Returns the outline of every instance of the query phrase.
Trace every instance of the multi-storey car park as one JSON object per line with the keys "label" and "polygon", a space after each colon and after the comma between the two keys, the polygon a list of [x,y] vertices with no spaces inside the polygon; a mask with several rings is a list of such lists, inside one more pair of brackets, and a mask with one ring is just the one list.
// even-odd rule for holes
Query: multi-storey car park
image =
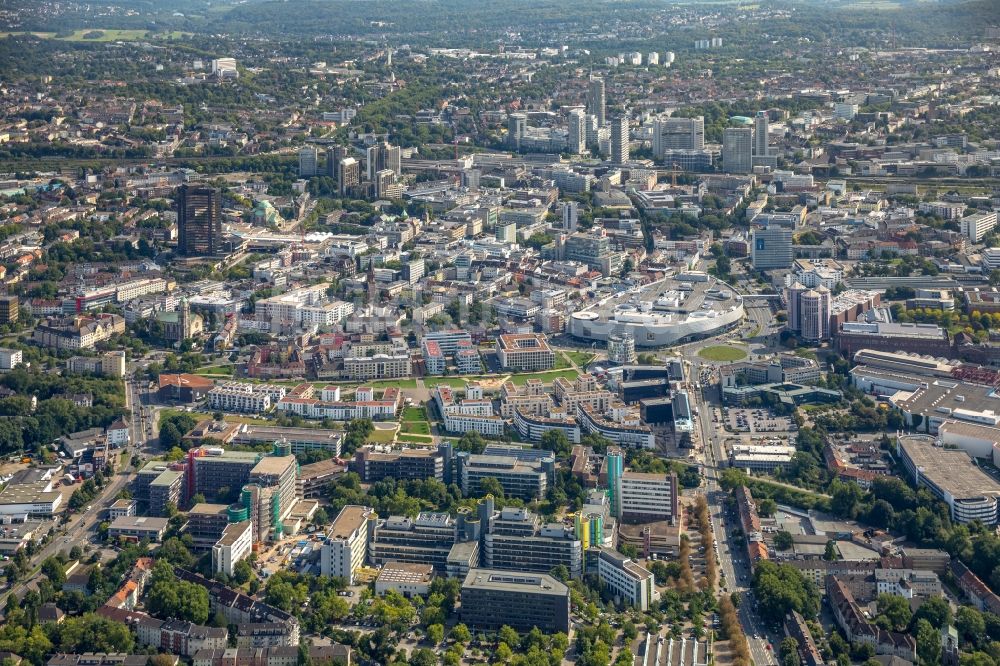
{"label": "multi-storey car park", "polygon": [[573,313],[569,319],[569,333],[578,338],[595,341],[607,341],[612,334],[626,332],[631,334],[637,347],[660,347],[708,337],[726,330],[740,322],[745,314],[743,299],[727,285],[704,273],[691,271],[666,278],[648,286],[609,295],[588,308]]}

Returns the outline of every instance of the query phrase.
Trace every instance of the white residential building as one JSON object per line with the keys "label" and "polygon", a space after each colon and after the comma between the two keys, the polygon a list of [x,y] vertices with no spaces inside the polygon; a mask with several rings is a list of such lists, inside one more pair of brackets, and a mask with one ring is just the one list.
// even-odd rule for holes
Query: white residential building
{"label": "white residential building", "polygon": [[998,212],[990,212],[986,213],[979,213],[967,216],[961,219],[960,224],[960,232],[969,238],[972,242],[977,243],[981,241],[986,235],[996,227],[998,219]]}
{"label": "white residential building", "polygon": [[116,302],[126,302],[144,295],[156,293],[162,293],[168,291],[168,284],[166,280],[158,277],[159,278],[153,278],[133,280],[120,284],[116,288]]}
{"label": "white residential building", "polygon": [[366,402],[327,402],[313,399],[291,398],[285,398],[277,403],[278,411],[297,415],[311,419],[329,419],[339,421],[348,421],[356,419],[365,418],[376,420],[387,420],[395,417],[397,406],[395,402],[386,400]]}
{"label": "white residential building", "polygon": [[982,251],[981,256],[982,267],[987,272],[1000,268],[1000,247],[996,248],[987,248]]}
{"label": "white residential building", "polygon": [[238,78],[239,74],[236,61],[233,57],[213,59],[211,62],[211,73],[219,78]]}
{"label": "white residential building", "polygon": [[445,428],[448,432],[459,433],[474,431],[484,435],[498,436],[503,434],[505,425],[504,420],[498,416],[494,415],[492,401],[484,399],[478,385],[468,384],[466,388],[466,398],[460,401],[456,400],[450,387],[441,385],[435,388],[433,394],[437,407],[443,418]]}
{"label": "white residential building", "polygon": [[262,413],[268,411],[274,403],[284,397],[287,389],[278,385],[259,385],[237,382],[229,382],[215,387],[208,392],[209,405],[212,409],[231,412],[254,413]]}
{"label": "white residential building", "polygon": [[292,394],[284,397],[277,401],[276,408],[279,412],[293,414],[312,419],[328,419],[342,421],[364,418],[376,420],[386,420],[395,418],[400,401],[400,392],[398,388],[392,387],[385,389],[380,400],[374,400],[374,392],[371,388],[363,387],[358,388],[353,402],[339,402],[339,391],[330,387],[324,388],[320,394],[322,399],[314,399],[315,390],[311,385],[306,384],[293,390]]}
{"label": "white residential building", "polygon": [[0,348],[0,371],[5,371],[13,369],[23,362],[23,354],[21,350],[16,349]]}
{"label": "white residential building", "polygon": [[130,440],[129,427],[127,422],[123,418],[119,418],[107,427],[105,432],[106,438],[107,445],[117,448],[127,444]]}
{"label": "white residential building", "polygon": [[399,354],[391,355],[377,353],[371,356],[353,356],[344,359],[344,375],[346,379],[360,381],[379,379],[396,379],[410,376],[412,369],[411,358],[406,354]]}
{"label": "white residential building", "polygon": [[330,326],[345,319],[354,312],[354,304],[342,301],[328,302],[326,292],[328,285],[320,284],[297,289],[258,301],[256,305],[258,319],[269,321],[275,326],[295,327]]}
{"label": "white residential building", "polygon": [[805,286],[813,289],[822,286],[832,290],[843,280],[843,265],[832,259],[794,259],[795,280]]}
{"label": "white residential building", "polygon": [[946,220],[952,220],[959,219],[964,215],[967,205],[963,203],[958,203],[937,201],[931,202],[923,202],[919,204],[918,210],[929,215],[934,215]]}
{"label": "white residential building", "polygon": [[342,577],[350,586],[355,583],[354,572],[365,563],[367,552],[369,520],[375,516],[373,508],[357,505],[348,505],[342,509],[327,532],[325,541],[321,549],[321,575],[329,577]]}
{"label": "white residential building", "polygon": [[253,536],[252,521],[248,520],[226,525],[220,538],[212,548],[212,556],[213,568],[216,573],[224,573],[228,576],[232,576],[236,565],[251,554],[253,545]]}

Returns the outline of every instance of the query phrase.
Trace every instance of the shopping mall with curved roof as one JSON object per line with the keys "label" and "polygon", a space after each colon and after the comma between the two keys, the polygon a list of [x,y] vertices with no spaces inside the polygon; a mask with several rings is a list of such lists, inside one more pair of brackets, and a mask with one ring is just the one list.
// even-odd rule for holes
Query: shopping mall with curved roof
{"label": "shopping mall with curved roof", "polygon": [[743,300],[730,286],[702,272],[691,271],[662,279],[652,284],[608,296],[588,307],[573,313],[569,320],[569,333],[575,337],[593,341],[606,341],[611,333],[630,333],[634,338],[636,347],[663,347],[717,335],[738,324],[745,315]]}

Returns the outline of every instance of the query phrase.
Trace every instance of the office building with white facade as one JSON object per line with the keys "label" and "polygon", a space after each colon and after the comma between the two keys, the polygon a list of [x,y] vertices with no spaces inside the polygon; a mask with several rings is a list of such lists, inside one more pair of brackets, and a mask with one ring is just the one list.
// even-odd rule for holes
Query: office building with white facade
{"label": "office building with white facade", "polygon": [[644,611],[648,611],[652,603],[660,597],[655,585],[653,573],[628,557],[611,549],[602,548],[598,556],[598,576],[603,587],[609,591],[613,597],[622,604]]}

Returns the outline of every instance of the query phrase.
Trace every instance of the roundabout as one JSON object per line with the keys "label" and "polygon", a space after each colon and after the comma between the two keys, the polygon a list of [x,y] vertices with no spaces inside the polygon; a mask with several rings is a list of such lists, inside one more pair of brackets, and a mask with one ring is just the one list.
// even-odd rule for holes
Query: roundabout
{"label": "roundabout", "polygon": [[701,358],[709,361],[722,362],[733,362],[742,360],[748,357],[747,351],[744,348],[732,345],[721,344],[719,345],[713,345],[702,348],[696,354]]}

